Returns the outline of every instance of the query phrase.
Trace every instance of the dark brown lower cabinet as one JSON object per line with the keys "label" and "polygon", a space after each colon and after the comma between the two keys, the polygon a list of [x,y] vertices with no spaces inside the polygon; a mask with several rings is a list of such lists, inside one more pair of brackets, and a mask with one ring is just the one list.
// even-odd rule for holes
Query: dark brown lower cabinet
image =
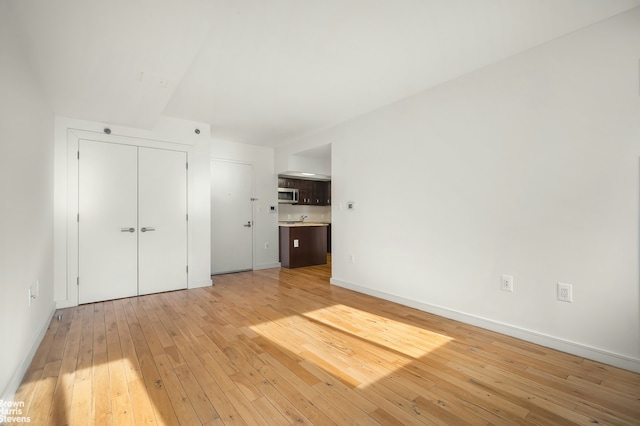
{"label": "dark brown lower cabinet", "polygon": [[327,226],[280,226],[280,260],[283,267],[290,268],[326,264],[327,260]]}

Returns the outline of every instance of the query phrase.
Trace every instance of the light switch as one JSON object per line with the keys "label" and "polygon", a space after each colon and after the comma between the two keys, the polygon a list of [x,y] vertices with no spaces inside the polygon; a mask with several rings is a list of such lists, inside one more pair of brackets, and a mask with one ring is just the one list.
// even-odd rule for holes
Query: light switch
{"label": "light switch", "polygon": [[298,248],[299,246],[299,241],[298,239],[294,239],[293,242],[293,244],[294,248]]}

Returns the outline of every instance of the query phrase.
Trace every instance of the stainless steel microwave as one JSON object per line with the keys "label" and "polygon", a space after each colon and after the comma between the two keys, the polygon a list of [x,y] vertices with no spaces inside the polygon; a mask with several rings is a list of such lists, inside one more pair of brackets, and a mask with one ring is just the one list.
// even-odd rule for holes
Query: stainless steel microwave
{"label": "stainless steel microwave", "polygon": [[278,188],[278,202],[285,204],[297,204],[299,201],[299,190],[292,188]]}

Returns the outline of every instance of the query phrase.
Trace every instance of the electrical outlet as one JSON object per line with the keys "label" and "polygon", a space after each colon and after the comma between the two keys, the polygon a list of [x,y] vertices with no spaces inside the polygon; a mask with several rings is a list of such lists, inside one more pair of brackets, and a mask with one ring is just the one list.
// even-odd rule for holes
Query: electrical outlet
{"label": "electrical outlet", "polygon": [[501,278],[501,290],[506,291],[513,292],[514,288],[514,280],[513,276],[509,275],[503,274]]}
{"label": "electrical outlet", "polygon": [[572,285],[570,284],[560,283],[560,281],[557,285],[557,299],[560,301],[572,303]]}

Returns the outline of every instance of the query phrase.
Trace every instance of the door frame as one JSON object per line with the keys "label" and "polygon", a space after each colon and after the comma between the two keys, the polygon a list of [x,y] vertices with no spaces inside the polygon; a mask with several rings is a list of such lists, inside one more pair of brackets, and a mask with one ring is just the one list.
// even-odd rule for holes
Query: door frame
{"label": "door frame", "polygon": [[[255,164],[252,162],[235,160],[221,157],[210,157],[209,164],[210,169],[213,161],[245,165],[251,166],[251,220],[252,224],[251,233],[252,237],[251,242],[251,257],[252,255],[251,264],[252,270],[255,270],[256,253],[255,242],[256,235],[255,228],[256,224],[255,223],[256,212],[255,211],[256,205],[255,201],[259,201],[255,196]],[[211,212],[210,219],[214,216]]]}
{"label": "door frame", "polygon": [[[102,133],[93,131],[68,128],[67,133],[67,147],[66,158],[67,162],[66,207],[66,299],[61,307],[78,306],[79,300],[78,281],[79,277],[78,246],[79,242],[78,227],[78,194],[79,175],[78,160],[79,140],[87,140],[108,143],[161,149],[185,152],[187,157],[187,162],[191,162],[194,157],[194,146],[190,144]],[[189,196],[194,186],[194,180],[193,173],[187,173],[187,211],[190,217],[193,210],[193,197]],[[190,270],[191,266],[193,234],[192,227],[188,221],[187,246],[187,260]],[[192,287],[192,275],[188,273],[188,288]]]}

